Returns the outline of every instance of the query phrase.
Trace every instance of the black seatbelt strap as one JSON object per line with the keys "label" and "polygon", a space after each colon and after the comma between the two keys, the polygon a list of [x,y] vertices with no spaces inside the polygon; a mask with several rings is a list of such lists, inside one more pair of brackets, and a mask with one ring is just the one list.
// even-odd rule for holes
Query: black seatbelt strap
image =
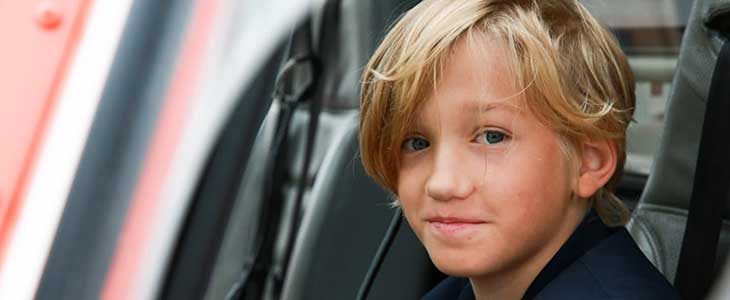
{"label": "black seatbelt strap", "polygon": [[[314,89],[315,72],[317,63],[311,52],[311,25],[308,17],[304,23],[297,27],[290,41],[288,59],[282,67],[277,79],[273,97],[279,105],[274,136],[271,150],[267,159],[263,198],[261,202],[257,231],[253,251],[246,260],[244,267],[238,280],[231,288],[226,296],[227,300],[242,299],[261,299],[271,267],[274,246],[280,222],[284,199],[280,187],[286,175],[286,165],[287,137],[291,121],[298,105],[310,98]],[[309,81],[302,84],[294,84],[298,76],[309,77]],[[310,71],[314,74],[304,74]]]}
{"label": "black seatbelt strap", "polygon": [[[322,105],[322,99],[315,98],[311,98],[309,102],[309,119],[305,144],[304,158],[301,168],[301,173],[298,179],[291,216],[284,247],[284,252],[281,263],[274,269],[274,299],[279,299],[282,292],[287,272],[295,244],[299,231],[299,226],[301,222],[303,199],[306,190],[309,184],[309,170],[314,152],[314,147],[316,140],[316,134],[319,122],[319,117]],[[336,28],[339,13],[340,1],[330,0],[325,3],[323,13],[320,19],[321,23],[316,27],[319,34],[319,39],[317,45],[310,44],[310,52],[315,59],[319,55],[323,55],[323,48],[333,44],[330,39],[333,35],[326,32],[327,29]],[[313,66],[313,79],[312,83],[315,87],[319,85],[321,63],[318,59]]]}
{"label": "black seatbelt strap", "polygon": [[384,237],[371,263],[364,279],[362,282],[355,300],[366,300],[373,283],[391,246],[397,234],[402,223],[403,216],[402,215],[402,211],[399,206],[395,211]]}
{"label": "black seatbelt strap", "polygon": [[675,283],[682,297],[686,299],[703,299],[712,283],[715,273],[714,269],[718,242],[722,221],[722,214],[725,210],[730,190],[730,83],[730,42],[725,42],[719,52],[707,100],[692,193]]}

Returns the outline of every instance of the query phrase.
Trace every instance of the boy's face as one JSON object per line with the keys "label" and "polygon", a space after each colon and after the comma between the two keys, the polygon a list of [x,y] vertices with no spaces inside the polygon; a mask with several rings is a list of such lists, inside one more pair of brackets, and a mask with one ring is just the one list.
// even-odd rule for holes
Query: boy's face
{"label": "boy's face", "polygon": [[401,165],[398,178],[398,195],[407,220],[426,248],[434,264],[442,271],[451,275],[471,277],[503,275],[526,268],[538,272],[570,235],[585,211],[585,201],[572,196],[576,180],[570,164],[561,151],[559,134],[545,126],[525,107],[519,104],[524,96],[514,84],[500,42],[476,39],[482,43],[468,47],[464,40],[457,43],[443,71],[443,77],[419,112],[415,129],[406,138],[401,149]]}

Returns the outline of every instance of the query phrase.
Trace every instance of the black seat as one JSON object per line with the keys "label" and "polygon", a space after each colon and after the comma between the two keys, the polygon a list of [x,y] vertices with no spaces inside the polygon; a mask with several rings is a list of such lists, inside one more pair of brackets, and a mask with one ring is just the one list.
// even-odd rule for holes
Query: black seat
{"label": "black seat", "polygon": [[[306,134],[309,118],[307,105],[299,107],[292,120],[289,130],[285,181],[278,186],[285,196],[284,212],[273,257],[275,268],[284,258],[284,243],[292,216],[292,207],[306,143],[313,142],[314,154],[305,179],[308,185],[304,195],[301,221],[280,299],[353,299],[375,253],[393,212],[389,204],[390,196],[365,175],[358,156],[358,121],[360,76],[363,68],[390,23],[418,1],[373,1],[341,0],[338,5],[339,11],[337,25],[319,29],[322,9],[318,9],[313,20],[315,30],[330,42],[320,45],[318,54],[322,59],[323,69],[319,87],[314,96],[322,105],[315,141],[306,141]],[[265,160],[271,147],[278,105],[273,105],[253,147],[241,189],[241,194],[234,209],[205,299],[222,299],[239,276],[245,255],[252,250],[262,191]],[[403,226],[370,293],[370,299],[418,299],[441,277],[430,262],[423,248],[407,226]],[[273,294],[269,283],[264,299],[270,299]]]}

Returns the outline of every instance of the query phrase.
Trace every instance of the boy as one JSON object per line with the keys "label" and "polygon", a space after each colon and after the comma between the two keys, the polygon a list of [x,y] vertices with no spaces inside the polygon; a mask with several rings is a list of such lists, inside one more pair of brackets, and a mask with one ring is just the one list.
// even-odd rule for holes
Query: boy
{"label": "boy", "polygon": [[435,0],[424,1],[412,9],[393,27],[371,59],[364,72],[361,99],[361,157],[368,173],[396,196],[397,202],[437,268],[451,276],[425,296],[429,299],[679,299],[672,287],[642,254],[624,227],[629,212],[611,191],[620,178],[625,156],[625,131],[632,117],[634,102],[634,81],[626,59],[612,36],[575,0]]}

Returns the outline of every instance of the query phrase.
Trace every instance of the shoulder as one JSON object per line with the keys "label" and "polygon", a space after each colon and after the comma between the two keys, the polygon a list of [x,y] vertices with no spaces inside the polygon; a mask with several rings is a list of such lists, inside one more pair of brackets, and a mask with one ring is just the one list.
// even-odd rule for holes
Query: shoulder
{"label": "shoulder", "polygon": [[542,300],[555,299],[680,299],[679,295],[667,280],[656,269],[643,254],[625,229],[621,228],[587,252],[567,268],[538,294],[536,298]]}

